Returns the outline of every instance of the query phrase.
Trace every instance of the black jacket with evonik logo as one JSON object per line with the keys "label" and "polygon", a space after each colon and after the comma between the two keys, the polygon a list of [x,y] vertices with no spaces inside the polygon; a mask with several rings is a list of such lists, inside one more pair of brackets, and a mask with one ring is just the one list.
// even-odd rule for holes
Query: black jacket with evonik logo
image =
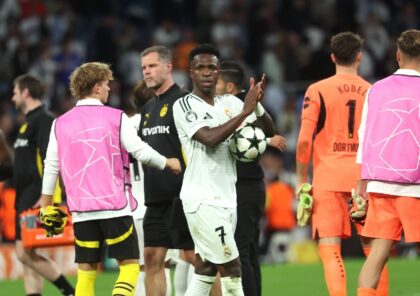
{"label": "black jacket with evonik logo", "polygon": [[[178,158],[181,163],[183,173],[186,169],[181,150],[181,146],[174,121],[172,108],[175,101],[179,98],[187,94],[177,84],[173,84],[164,94],[155,97],[148,101],[145,105],[142,112],[140,127],[140,137],[153,148],[167,158]],[[162,171],[143,165],[144,173],[145,206],[147,206],[154,203],[171,200],[179,195],[182,186],[183,174],[175,175],[167,169]]]}

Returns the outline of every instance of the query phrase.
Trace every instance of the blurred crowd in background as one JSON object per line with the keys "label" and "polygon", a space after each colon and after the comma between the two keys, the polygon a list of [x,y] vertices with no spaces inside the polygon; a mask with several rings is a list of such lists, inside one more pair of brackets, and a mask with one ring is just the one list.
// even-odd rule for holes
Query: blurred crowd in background
{"label": "blurred crowd in background", "polygon": [[285,203],[293,203],[295,145],[299,128],[301,101],[306,88],[312,82],[334,74],[334,65],[330,62],[329,37],[340,31],[351,31],[359,33],[365,40],[365,44],[360,72],[361,76],[372,82],[396,71],[395,50],[396,38],[404,30],[411,28],[420,28],[420,1],[398,0],[117,0],[0,0],[0,127],[7,136],[8,142],[12,145],[23,118],[15,109],[11,101],[13,79],[20,74],[29,73],[36,75],[45,82],[47,89],[45,103],[51,111],[58,115],[70,109],[75,103],[68,89],[69,75],[75,67],[87,61],[98,61],[110,63],[116,78],[111,84],[109,105],[124,109],[130,108],[132,86],[142,77],[139,54],[145,48],[155,44],[165,45],[173,50],[174,80],[186,89],[191,89],[188,74],[188,55],[191,49],[200,43],[211,43],[217,46],[221,52],[221,60],[233,60],[241,62],[246,69],[248,76],[258,76],[266,72],[268,80],[263,103],[274,119],[279,133],[288,138],[288,152],[281,154],[270,151],[261,159],[266,172],[267,185],[275,181],[288,186],[269,189],[269,197],[279,190],[292,198]]}

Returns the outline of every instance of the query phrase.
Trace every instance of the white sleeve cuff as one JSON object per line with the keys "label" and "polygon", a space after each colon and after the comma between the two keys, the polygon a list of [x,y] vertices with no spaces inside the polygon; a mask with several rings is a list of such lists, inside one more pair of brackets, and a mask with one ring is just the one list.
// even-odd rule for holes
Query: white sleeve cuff
{"label": "white sleeve cuff", "polygon": [[255,108],[254,112],[257,117],[260,117],[264,115],[265,111],[265,110],[261,103],[259,102],[258,102]]}

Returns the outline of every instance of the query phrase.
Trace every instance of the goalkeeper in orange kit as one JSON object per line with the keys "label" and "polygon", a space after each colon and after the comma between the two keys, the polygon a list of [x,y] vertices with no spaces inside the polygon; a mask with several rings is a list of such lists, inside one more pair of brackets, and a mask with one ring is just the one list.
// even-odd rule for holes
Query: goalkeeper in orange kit
{"label": "goalkeeper in orange kit", "polygon": [[[306,92],[303,103],[301,125],[297,147],[296,157],[298,181],[296,193],[299,199],[298,214],[298,225],[303,226],[312,221],[312,235],[319,243],[318,250],[323,264],[326,283],[330,295],[338,296],[347,295],[346,288],[346,275],[341,253],[341,240],[351,236],[351,228],[349,212],[347,203],[350,199],[352,220],[357,221],[356,226],[357,232],[360,233],[367,206],[366,201],[361,197],[351,193],[352,188],[356,188],[360,169],[356,164],[356,154],[359,141],[357,131],[360,124],[363,103],[370,84],[358,76],[357,72],[362,56],[362,40],[358,35],[348,32],[337,34],[331,38],[331,58],[336,68],[336,74],[309,86]],[[385,269],[381,285],[381,295],[388,295],[388,277]],[[311,155],[313,168],[313,184],[308,184],[308,169]],[[367,241],[362,240],[364,254],[368,254],[370,249]]]}

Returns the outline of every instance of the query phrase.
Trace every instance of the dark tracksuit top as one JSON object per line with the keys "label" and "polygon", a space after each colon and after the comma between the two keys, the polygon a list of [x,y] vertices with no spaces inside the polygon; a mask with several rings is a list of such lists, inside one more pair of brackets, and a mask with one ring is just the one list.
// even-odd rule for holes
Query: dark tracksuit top
{"label": "dark tracksuit top", "polygon": [[19,212],[32,207],[36,203],[40,197],[42,185],[43,162],[45,158],[49,139],[50,131],[54,116],[42,105],[26,114],[26,122],[21,126],[16,140],[14,144],[15,154],[13,169],[13,178],[16,191],[15,209]]}
{"label": "dark tracksuit top", "polygon": [[[173,84],[166,92],[149,100],[145,105],[142,112],[140,127],[140,137],[153,148],[167,158],[178,158],[181,162],[182,172],[186,171],[180,143],[174,121],[172,108],[175,101],[186,94],[177,84]],[[179,196],[182,184],[183,174],[175,175],[167,169],[160,171],[143,165],[144,174],[145,205],[148,206],[152,204],[166,201],[170,201]]]}

